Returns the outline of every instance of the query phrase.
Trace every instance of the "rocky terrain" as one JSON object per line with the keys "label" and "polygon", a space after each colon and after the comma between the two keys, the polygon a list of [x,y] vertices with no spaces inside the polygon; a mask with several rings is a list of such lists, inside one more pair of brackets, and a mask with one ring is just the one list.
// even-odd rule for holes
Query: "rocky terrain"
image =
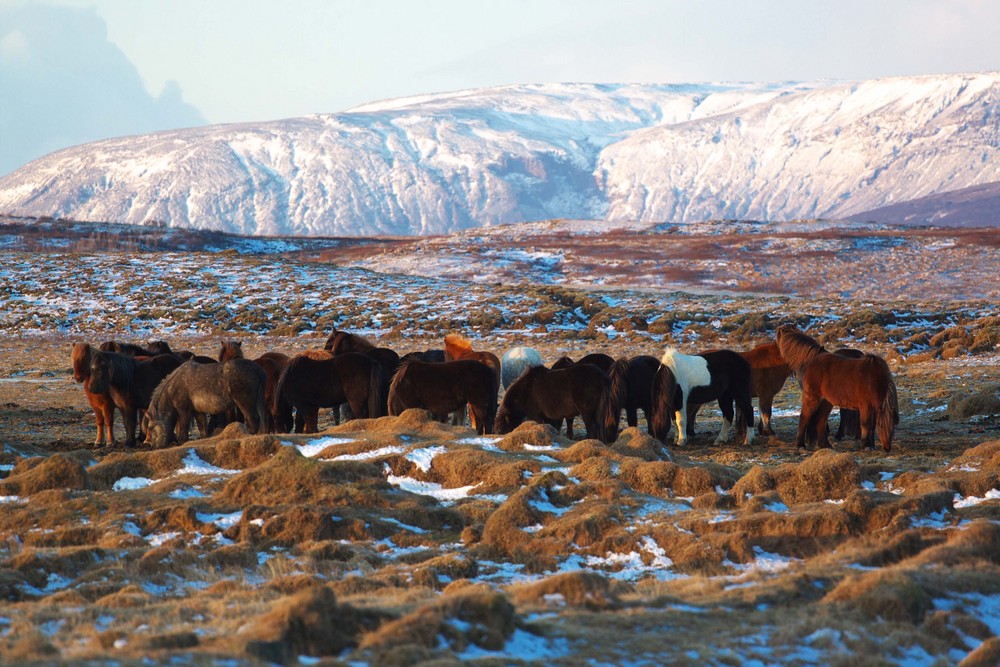
{"label": "rocky terrain", "polygon": [[[593,234],[581,223],[559,222],[419,241],[253,240],[162,229],[88,228],[68,223],[7,221],[0,254],[0,324],[4,337],[0,393],[0,656],[5,663],[440,665],[446,664],[517,665],[990,665],[1000,652],[1000,329],[994,285],[978,262],[996,262],[996,239],[932,230],[769,227],[743,222]],[[647,437],[644,420],[607,446],[530,423],[506,436],[477,436],[470,427],[438,425],[421,412],[337,424],[324,412],[319,434],[248,435],[238,424],[210,438],[160,450],[94,445],[93,416],[80,387],[70,378],[69,349],[74,341],[159,339],[213,356],[221,339],[242,339],[246,355],[320,347],[332,326],[363,333],[401,352],[439,346],[445,333],[460,332],[497,354],[516,344],[531,344],[549,361],[563,353],[658,354],[669,344],[690,352],[716,347],[746,349],[769,338],[782,322],[793,322],[829,346],[846,344],[885,355],[899,384],[901,420],[892,452],[863,451],[851,440],[814,453],[793,446],[799,395],[793,379],[776,398],[774,435],[749,445],[711,445],[720,422],[716,409],[703,408],[697,437],[684,449]],[[742,272],[781,264],[774,283],[740,283]],[[728,263],[752,249],[756,262],[709,265],[712,253]],[[507,269],[500,258],[517,244],[525,254]],[[561,265],[545,258],[563,247]]]}

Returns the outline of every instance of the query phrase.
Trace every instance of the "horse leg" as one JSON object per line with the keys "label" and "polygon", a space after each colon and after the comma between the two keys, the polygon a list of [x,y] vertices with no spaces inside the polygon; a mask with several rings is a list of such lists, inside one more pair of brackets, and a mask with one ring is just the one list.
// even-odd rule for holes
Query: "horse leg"
{"label": "horse leg", "polygon": [[136,409],[130,407],[122,410],[123,421],[125,432],[125,437],[124,446],[128,448],[136,447],[136,432],[138,415]]}
{"label": "horse leg", "polygon": [[696,405],[689,405],[687,409],[687,420],[686,433],[688,437],[696,437],[696,421],[697,415],[701,407],[701,403]]}
{"label": "horse leg", "polygon": [[815,433],[808,433],[809,441],[807,444],[807,432],[812,421],[819,404],[820,399],[811,392],[803,388],[800,418],[796,439],[796,443],[797,447],[802,448],[814,444],[815,437]]}
{"label": "horse leg", "polygon": [[566,431],[568,439],[574,439],[574,434],[573,427],[575,416],[570,416],[565,419],[566,423]]}
{"label": "horse leg", "polygon": [[755,438],[756,432],[753,416],[752,398],[750,395],[734,398],[735,408],[735,419],[737,435],[743,435],[744,444],[748,446],[753,444]]}
{"label": "horse leg", "polygon": [[759,410],[760,414],[759,421],[758,433],[765,435],[776,435],[771,425],[772,413],[774,394],[762,394],[759,398]]}
{"label": "horse leg", "polygon": [[822,400],[817,407],[814,418],[816,433],[817,447],[830,448],[828,419],[833,407],[830,401]]}
{"label": "horse leg", "polygon": [[874,449],[875,445],[874,439],[875,435],[875,427],[876,413],[872,406],[866,403],[860,410],[860,425],[862,445],[865,449]]}
{"label": "horse leg", "polygon": [[675,410],[675,416],[677,431],[676,441],[675,442],[676,446],[685,446],[687,442],[687,422],[688,414],[687,397],[685,394],[682,398],[681,410]]}
{"label": "horse leg", "polygon": [[713,445],[720,445],[726,442],[730,435],[730,431],[733,423],[734,413],[733,401],[729,398],[719,398],[718,404],[723,416],[722,427]]}
{"label": "horse leg", "polygon": [[111,446],[115,446],[114,429],[114,413],[115,407],[113,403],[110,399],[105,399],[103,403],[102,410],[103,421],[106,429],[107,440],[107,444]]}
{"label": "horse leg", "polygon": [[638,423],[638,407],[626,407],[626,420],[629,427],[637,427]]}

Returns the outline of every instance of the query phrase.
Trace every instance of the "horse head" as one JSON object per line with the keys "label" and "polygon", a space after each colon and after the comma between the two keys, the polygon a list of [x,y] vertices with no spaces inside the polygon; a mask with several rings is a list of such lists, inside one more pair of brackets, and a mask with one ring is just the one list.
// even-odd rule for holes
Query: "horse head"
{"label": "horse head", "polygon": [[113,365],[111,353],[105,352],[100,352],[90,355],[90,364],[89,368],[90,382],[90,392],[97,394],[105,393],[109,390],[113,375]]}
{"label": "horse head", "polygon": [[91,347],[88,343],[74,343],[71,358],[72,359],[73,377],[76,382],[84,382],[90,375]]}
{"label": "horse head", "polygon": [[221,362],[236,358],[243,358],[242,343],[241,341],[220,341],[221,345],[220,351],[218,357],[218,361]]}

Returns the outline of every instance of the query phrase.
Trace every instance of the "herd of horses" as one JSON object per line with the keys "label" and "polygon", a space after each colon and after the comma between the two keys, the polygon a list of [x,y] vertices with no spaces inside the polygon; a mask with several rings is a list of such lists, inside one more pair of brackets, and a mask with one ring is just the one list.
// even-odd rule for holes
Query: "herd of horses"
{"label": "herd of horses", "polygon": [[[715,444],[726,442],[733,427],[747,445],[757,433],[774,435],[771,420],[773,399],[793,373],[802,387],[802,405],[796,441],[799,447],[829,447],[828,418],[834,406],[841,408],[837,438],[860,438],[864,447],[874,448],[876,434],[883,449],[889,452],[898,418],[896,387],[887,363],[876,355],[845,348],[829,352],[814,339],[788,324],[777,328],[775,340],[741,353],[721,349],[688,356],[670,347],[660,358],[646,355],[616,359],[598,352],[576,360],[563,356],[547,367],[537,350],[519,345],[499,357],[487,351],[474,350],[470,340],[453,333],[445,337],[444,348],[400,354],[357,334],[335,330],[322,348],[291,355],[273,351],[246,360],[240,342],[223,342],[216,358],[173,350],[161,340],[143,346],[110,340],[98,347],[77,342],[72,349],[73,375],[83,386],[94,412],[97,429],[96,445],[114,444],[114,410],[121,412],[127,448],[135,446],[140,424],[147,444],[158,447],[187,441],[193,420],[203,438],[228,421],[243,420],[250,432],[316,432],[321,407],[360,418],[398,415],[410,407],[428,410],[439,420],[464,420],[465,410],[478,434],[506,434],[527,420],[565,428],[572,439],[574,418],[581,417],[588,437],[608,443],[617,440],[622,409],[629,427],[638,426],[638,410],[644,411],[649,434],[665,443],[674,425],[677,445],[684,445],[693,432],[699,406],[717,402],[724,420]],[[759,398],[760,419],[755,423],[751,397]]]}

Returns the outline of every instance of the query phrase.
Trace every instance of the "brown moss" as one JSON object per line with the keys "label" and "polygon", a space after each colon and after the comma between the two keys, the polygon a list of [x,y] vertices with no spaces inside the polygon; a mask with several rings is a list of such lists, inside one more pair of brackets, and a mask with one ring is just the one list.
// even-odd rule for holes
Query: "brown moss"
{"label": "brown moss", "polygon": [[61,454],[56,454],[40,459],[18,462],[10,476],[0,482],[0,495],[30,496],[43,491],[60,489],[75,490],[91,489],[91,483],[85,467],[72,458]]}
{"label": "brown moss", "polygon": [[958,667],[994,667],[1000,663],[1000,637],[992,637],[985,641],[967,655],[958,665]]}
{"label": "brown moss", "polygon": [[415,583],[429,588],[442,589],[456,580],[469,579],[477,576],[479,570],[477,562],[469,556],[460,554],[448,554],[432,558],[421,563],[413,572],[413,579]]}
{"label": "brown moss", "polygon": [[947,411],[949,418],[953,420],[965,420],[978,415],[993,415],[1000,414],[1000,384],[991,384],[972,394],[958,394],[949,401]]}
{"label": "brown moss", "polygon": [[673,456],[661,442],[636,427],[629,427],[620,432],[619,437],[610,447],[621,456],[639,458],[646,461],[673,460]]}
{"label": "brown moss", "polygon": [[253,622],[247,634],[250,638],[246,646],[246,652],[256,657],[278,663],[288,663],[300,655],[323,656],[336,655],[357,644],[357,638],[361,632],[373,629],[384,617],[377,612],[357,609],[350,606],[337,604],[335,595],[328,587],[314,586],[293,596]]}
{"label": "brown moss", "polygon": [[277,453],[282,446],[280,439],[272,434],[234,439],[224,439],[225,430],[220,442],[211,446],[203,446],[197,448],[199,456],[213,465],[232,470],[241,470],[258,466],[265,462]]}
{"label": "brown moss", "polygon": [[596,610],[601,610],[619,607],[619,601],[607,578],[595,572],[577,571],[558,574],[532,583],[514,586],[510,591],[516,604],[542,604],[559,606],[566,605]]}
{"label": "brown moss", "polygon": [[881,569],[877,571],[847,577],[822,599],[825,603],[851,607],[870,619],[919,624],[933,607],[933,601],[927,593],[912,577],[908,572],[896,569]]}
{"label": "brown moss", "polygon": [[523,451],[526,444],[538,447],[547,447],[554,444],[565,446],[572,444],[570,440],[561,436],[551,425],[538,423],[531,421],[526,421],[504,436],[497,446],[505,451],[518,452]]}
{"label": "brown moss", "polygon": [[446,488],[453,488],[478,483],[477,492],[491,493],[501,491],[510,491],[522,486],[525,471],[538,472],[542,469],[536,461],[512,460],[509,456],[470,447],[457,449],[440,454],[434,458],[433,465],[426,477],[441,484]]}
{"label": "brown moss", "polygon": [[515,616],[513,606],[504,595],[483,586],[463,588],[454,594],[445,596],[423,605],[400,619],[386,623],[373,632],[365,635],[360,648],[372,650],[376,657],[375,662],[382,665],[380,655],[393,647],[412,645],[428,648],[436,648],[443,640],[452,650],[462,651],[472,645],[488,650],[498,651],[502,648],[515,629]]}
{"label": "brown moss", "polygon": [[389,488],[378,467],[368,462],[348,461],[331,463],[313,460],[303,456],[294,448],[282,447],[280,451],[261,465],[233,476],[216,496],[222,500],[243,505],[254,503],[273,506],[296,503],[324,503],[336,505],[378,503],[378,492]]}

